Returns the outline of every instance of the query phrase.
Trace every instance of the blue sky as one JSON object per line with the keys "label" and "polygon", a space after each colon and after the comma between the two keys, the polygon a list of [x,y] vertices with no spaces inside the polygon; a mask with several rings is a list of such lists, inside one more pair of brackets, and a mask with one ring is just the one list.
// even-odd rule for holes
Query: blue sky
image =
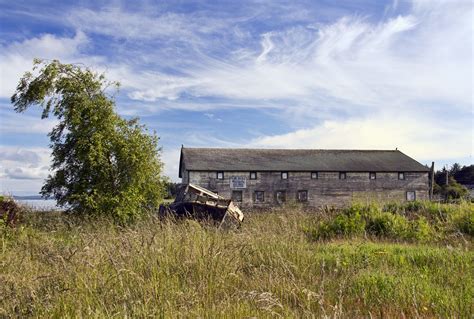
{"label": "blue sky", "polygon": [[84,64],[121,83],[121,90],[116,100],[118,113],[126,117],[137,116],[160,136],[166,175],[176,181],[180,146],[307,148],[399,149],[423,163],[436,162],[438,167],[455,162],[473,164],[473,5],[471,0],[448,1],[424,0],[400,1],[358,0],[270,1],[247,1],[0,1],[0,191],[21,195],[37,193],[48,173],[49,155],[47,132],[55,125],[54,119],[40,120],[39,109],[33,109],[24,114],[14,114],[9,100],[21,75],[32,68],[32,58],[59,59],[63,62]]}

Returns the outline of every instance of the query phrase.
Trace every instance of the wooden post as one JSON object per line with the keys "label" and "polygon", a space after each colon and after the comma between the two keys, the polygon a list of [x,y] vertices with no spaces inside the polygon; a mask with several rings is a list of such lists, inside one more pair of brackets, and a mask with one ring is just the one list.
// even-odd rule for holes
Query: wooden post
{"label": "wooden post", "polygon": [[[449,184],[449,176],[448,165],[446,165],[445,174],[446,172],[446,177],[445,184],[447,188]],[[447,204],[448,200],[448,193],[446,190],[445,195],[445,201]]]}
{"label": "wooden post", "polygon": [[448,186],[449,184],[449,172],[447,166],[446,169],[446,176],[445,185]]}
{"label": "wooden post", "polygon": [[434,162],[432,162],[431,169],[430,184],[429,195],[429,199],[432,200],[433,200],[433,196],[434,182]]}

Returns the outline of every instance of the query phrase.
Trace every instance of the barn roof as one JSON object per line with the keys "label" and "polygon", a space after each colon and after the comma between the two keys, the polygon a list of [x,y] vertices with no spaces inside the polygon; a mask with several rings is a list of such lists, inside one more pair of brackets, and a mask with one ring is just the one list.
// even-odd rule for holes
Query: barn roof
{"label": "barn roof", "polygon": [[180,168],[180,176],[183,163],[186,170],[203,171],[323,171],[384,172],[427,172],[429,169],[410,157],[398,150],[340,150],[318,149],[272,149],[206,148],[181,148]]}

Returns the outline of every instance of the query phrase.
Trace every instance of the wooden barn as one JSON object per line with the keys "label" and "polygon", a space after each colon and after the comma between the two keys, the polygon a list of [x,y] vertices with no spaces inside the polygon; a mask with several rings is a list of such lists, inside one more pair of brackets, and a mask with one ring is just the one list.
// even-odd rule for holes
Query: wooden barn
{"label": "wooden barn", "polygon": [[308,149],[239,149],[217,148],[182,148],[181,150],[179,173],[182,183],[192,183],[208,189],[225,197],[231,197],[240,207],[269,207],[283,204],[287,202],[299,202],[305,205],[316,207],[324,205],[341,206],[349,204],[355,200],[411,201],[429,199],[429,169],[410,157],[398,150],[330,150]]}

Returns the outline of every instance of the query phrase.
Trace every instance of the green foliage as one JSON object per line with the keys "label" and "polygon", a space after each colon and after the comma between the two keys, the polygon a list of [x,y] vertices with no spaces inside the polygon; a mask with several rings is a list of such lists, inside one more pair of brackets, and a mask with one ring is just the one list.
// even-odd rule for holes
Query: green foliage
{"label": "green foliage", "polygon": [[466,212],[458,214],[452,218],[455,229],[460,232],[474,237],[474,211],[469,211],[471,212]]}
{"label": "green foliage", "polygon": [[[457,200],[462,199],[466,199],[469,197],[469,193],[467,189],[464,185],[474,184],[474,165],[466,166],[462,166],[458,163],[454,163],[448,171],[445,167],[439,171],[435,172],[434,180],[435,178],[434,193],[439,194],[447,201]],[[448,174],[448,185],[446,185],[446,174]]]}
{"label": "green foliage", "polygon": [[331,223],[324,222],[320,222],[318,230],[314,235],[321,238],[326,239],[333,237],[335,235],[349,237],[363,234],[366,226],[365,220],[364,220],[359,212],[350,215],[348,214],[340,214],[335,217]]}
{"label": "green foliage", "polygon": [[44,197],[54,197],[59,205],[80,214],[112,216],[123,223],[141,216],[148,208],[156,207],[164,195],[161,175],[162,165],[159,155],[157,135],[149,135],[144,126],[138,124],[137,119],[124,120],[114,112],[115,101],[105,93],[109,86],[119,84],[107,82],[103,76],[75,65],[63,64],[56,60],[46,63],[35,59],[33,71],[38,74],[26,73],[20,81],[15,93],[11,98],[15,111],[22,112],[34,105],[39,105],[43,108],[42,119],[52,115],[60,121],[49,134],[52,151],[52,173],[45,182],[41,192]]}
{"label": "green foliage", "polygon": [[451,236],[465,235],[474,236],[474,208],[471,203],[465,202],[458,204],[442,204],[426,202],[419,202],[415,204],[389,204],[380,209],[373,205],[362,206],[354,205],[333,216],[327,217],[316,225],[305,230],[315,240],[326,240],[336,238],[349,238],[365,236],[399,241],[424,242],[430,242],[445,241]]}
{"label": "green foliage", "polygon": [[474,163],[473,165],[465,166],[454,172],[452,174],[455,180],[461,184],[465,185],[468,184],[474,184]]}
{"label": "green foliage", "polygon": [[383,212],[377,212],[374,214],[366,216],[367,220],[367,229],[366,227],[368,233],[379,237],[401,239],[406,239],[410,237],[410,231],[411,229],[410,224],[406,218],[400,215]]}
{"label": "green foliage", "polygon": [[406,204],[401,205],[404,209],[405,211],[412,212],[417,212],[423,209],[424,207],[424,203],[420,201],[413,201],[409,202],[404,203]]}
{"label": "green foliage", "polygon": [[424,242],[445,240],[450,236],[460,233],[470,236],[474,236],[474,205],[466,201],[459,204],[442,204],[430,202],[408,202],[404,203],[388,203],[381,207],[373,204],[367,205],[355,204],[331,216],[327,216],[314,227],[307,229],[307,233],[315,240],[324,239],[355,237],[365,235],[371,237],[407,241],[420,241]]}
{"label": "green foliage", "polygon": [[410,229],[408,233],[408,238],[420,241],[427,241],[431,239],[434,231],[429,223],[426,219],[425,217],[421,216],[421,217],[415,220],[410,223]]}
{"label": "green foliage", "polygon": [[174,199],[177,195],[178,190],[180,185],[182,185],[179,183],[175,183],[168,180],[167,179],[165,184],[166,192],[165,199]]}
{"label": "green foliage", "polygon": [[458,183],[453,179],[455,178],[450,177],[449,180],[449,184],[447,185],[442,185],[441,188],[440,193],[445,196],[447,200],[460,199],[465,198],[467,197],[469,193],[466,187]]}

